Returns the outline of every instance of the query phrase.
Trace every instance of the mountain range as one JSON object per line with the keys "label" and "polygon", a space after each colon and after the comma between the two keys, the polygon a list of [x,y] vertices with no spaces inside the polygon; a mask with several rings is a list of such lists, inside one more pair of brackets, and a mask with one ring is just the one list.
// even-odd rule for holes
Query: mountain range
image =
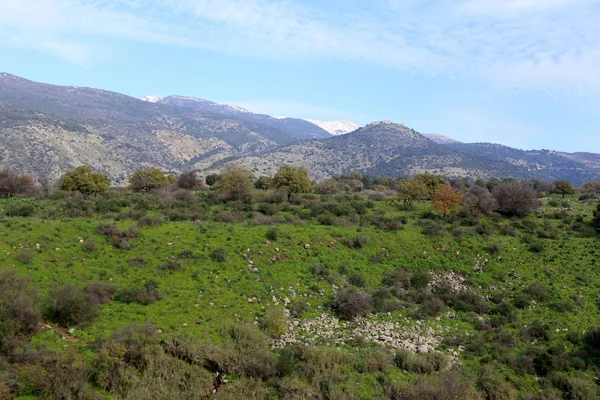
{"label": "mountain range", "polygon": [[138,99],[110,91],[72,86],[58,86],[35,82],[6,73],[0,73],[0,165],[21,172],[56,178],[69,169],[84,163],[112,177],[115,184],[124,184],[134,170],[142,168],[160,168],[171,174],[192,169],[205,174],[232,162],[247,165],[257,174],[271,174],[282,164],[305,166],[315,179],[357,171],[373,174],[393,176],[429,172],[452,176],[537,178],[547,180],[567,179],[577,184],[600,177],[600,155],[591,153],[566,153],[548,150],[526,151],[489,143],[461,143],[441,135],[423,135],[403,125],[389,122],[376,122],[360,128],[348,121],[322,121],[275,117],[255,113],[237,106],[219,104],[208,100],[174,95],[162,98],[154,96]]}

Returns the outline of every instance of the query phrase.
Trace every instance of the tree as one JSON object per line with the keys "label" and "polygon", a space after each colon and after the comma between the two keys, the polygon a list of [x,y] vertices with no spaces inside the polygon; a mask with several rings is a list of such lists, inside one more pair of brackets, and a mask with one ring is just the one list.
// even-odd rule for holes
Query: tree
{"label": "tree", "polygon": [[591,197],[595,197],[596,195],[600,194],[600,180],[593,180],[585,183],[582,187],[582,192],[587,195]]}
{"label": "tree", "polygon": [[311,184],[308,176],[308,172],[305,168],[299,167],[295,167],[288,165],[284,165],[279,168],[273,179],[273,183],[275,187],[284,191],[287,193],[288,201],[291,199],[292,194],[296,194],[309,192],[311,189]]}
{"label": "tree", "polygon": [[594,212],[593,226],[596,231],[599,232],[600,232],[600,203],[599,203],[596,210]]}
{"label": "tree", "polygon": [[564,198],[566,194],[571,194],[575,193],[575,191],[573,187],[569,181],[565,180],[559,180],[554,183],[553,193],[562,194],[563,199]]}
{"label": "tree", "polygon": [[213,186],[217,193],[225,200],[240,200],[246,202],[250,202],[252,197],[251,193],[252,189],[252,183],[254,176],[249,170],[242,166],[231,164],[226,166],[216,183]]}
{"label": "tree", "polygon": [[165,175],[162,170],[155,168],[156,169],[140,170],[135,171],[129,180],[130,188],[136,192],[145,192],[175,183],[176,179],[174,176]]}
{"label": "tree", "polygon": [[89,195],[104,192],[106,192],[109,188],[111,180],[108,176],[100,173],[94,173],[92,169],[86,165],[78,167],[74,170],[66,172],[60,180],[59,186],[61,190],[70,191],[78,191],[85,195]]}
{"label": "tree", "polygon": [[214,186],[217,182],[219,180],[220,176],[219,174],[210,174],[205,177],[205,183],[210,187]]}
{"label": "tree", "polygon": [[314,188],[314,192],[318,194],[334,194],[338,192],[340,188],[338,182],[334,179],[329,178],[324,180],[317,183]]}
{"label": "tree", "polygon": [[413,178],[411,179],[407,179],[399,182],[396,188],[399,194],[399,196],[403,201],[405,205],[409,205],[415,200],[424,200],[427,196],[428,190],[425,184]]}
{"label": "tree", "polygon": [[7,169],[0,169],[0,198],[14,197],[19,194],[24,195],[33,193],[35,186],[33,177],[30,175],[22,175],[14,173]]}
{"label": "tree", "polygon": [[434,192],[433,197],[432,207],[434,210],[442,212],[445,216],[450,212],[458,209],[462,201],[462,197],[460,193],[455,190],[449,185],[443,185]]}
{"label": "tree", "polygon": [[198,179],[194,171],[190,171],[181,174],[177,179],[177,187],[182,189],[193,190],[200,190],[205,188],[202,181]]}
{"label": "tree", "polygon": [[523,183],[515,181],[506,181],[495,186],[492,193],[498,204],[498,212],[506,216],[513,216],[522,217],[526,216],[539,208],[539,203],[535,191],[534,191]]}
{"label": "tree", "polygon": [[495,199],[485,186],[473,186],[466,195],[463,204],[464,210],[469,213],[477,215],[482,214],[490,214],[497,209],[497,203]]}
{"label": "tree", "polygon": [[416,182],[421,184],[426,187],[426,199],[431,200],[436,190],[441,186],[447,183],[446,179],[442,176],[431,174],[423,173],[425,174],[419,174],[415,175],[412,179]]}
{"label": "tree", "polygon": [[273,179],[272,177],[264,176],[260,176],[256,181],[254,184],[254,187],[259,190],[267,190],[272,188],[273,186]]}

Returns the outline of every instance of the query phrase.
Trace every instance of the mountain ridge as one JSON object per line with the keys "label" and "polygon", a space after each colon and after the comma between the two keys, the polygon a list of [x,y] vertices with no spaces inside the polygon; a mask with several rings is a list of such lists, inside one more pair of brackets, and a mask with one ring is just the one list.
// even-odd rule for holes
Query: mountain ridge
{"label": "mountain ridge", "polygon": [[313,123],[295,118],[276,118],[262,114],[255,114],[236,106],[220,105],[212,101],[183,96],[170,96],[149,102],[119,93],[99,89],[74,86],[59,86],[36,82],[6,73],[0,73],[0,163],[21,173],[32,173],[56,178],[67,170],[83,164],[110,175],[116,184],[124,184],[133,171],[142,168],[160,168],[172,174],[192,169],[204,173],[217,170],[227,163],[239,162],[248,166],[257,174],[272,174],[279,165],[290,164],[307,167],[314,178],[321,178],[357,171],[373,174],[393,176],[427,172],[458,176],[535,178],[549,180],[567,179],[577,184],[600,177],[600,154],[581,152],[573,153],[545,150],[523,150],[487,143],[436,143],[441,137],[422,135],[414,129],[387,121],[378,121],[339,136],[333,136]]}

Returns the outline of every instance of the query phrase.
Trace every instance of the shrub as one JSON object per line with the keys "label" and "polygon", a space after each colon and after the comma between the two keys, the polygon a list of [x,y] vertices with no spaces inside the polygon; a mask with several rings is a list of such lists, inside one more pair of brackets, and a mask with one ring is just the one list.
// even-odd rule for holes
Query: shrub
{"label": "shrub", "polygon": [[394,363],[399,369],[409,371],[407,372],[422,374],[427,374],[442,370],[448,363],[448,361],[441,353],[435,353],[417,354],[405,349],[398,349],[394,356]]}
{"label": "shrub", "polygon": [[6,215],[12,217],[29,217],[33,215],[35,210],[34,206],[30,204],[11,204],[6,211]]}
{"label": "shrub", "polygon": [[530,340],[540,340],[547,341],[550,336],[550,332],[548,326],[542,322],[536,319],[523,333],[523,337]]}
{"label": "shrub", "polygon": [[174,261],[170,261],[160,266],[159,265],[159,270],[163,271],[167,271],[171,272],[178,271],[183,269],[183,265],[181,263]]}
{"label": "shrub", "polygon": [[93,238],[88,238],[85,242],[83,246],[83,250],[87,253],[93,253],[97,251],[98,249],[97,243],[95,239]]}
{"label": "shrub", "polygon": [[362,274],[358,273],[351,274],[353,275],[348,276],[348,282],[352,285],[356,286],[357,287],[364,288],[366,285],[366,280],[364,276]]}
{"label": "shrub", "polygon": [[33,250],[29,249],[24,249],[19,252],[19,253],[15,254],[14,258],[24,264],[29,264],[32,260],[33,262],[34,254]]}
{"label": "shrub", "polygon": [[306,312],[309,307],[309,303],[301,299],[297,298],[290,303],[289,308],[291,315],[295,317],[299,317]]}
{"label": "shrub", "polygon": [[444,310],[445,306],[444,301],[437,297],[433,296],[426,296],[421,302],[419,308],[416,313],[417,318],[423,318],[434,317],[440,314]]}
{"label": "shrub", "polygon": [[128,260],[129,264],[134,265],[132,266],[142,267],[144,266],[146,262],[145,258],[141,257],[133,257]]}
{"label": "shrub", "polygon": [[492,400],[516,400],[517,396],[517,392],[515,388],[498,374],[494,370],[491,366],[485,366],[479,379],[478,385],[485,397],[485,399]]}
{"label": "shrub", "polygon": [[184,189],[191,190],[200,190],[206,188],[201,180],[197,178],[195,172],[190,171],[181,174],[178,178],[176,183],[177,187]]}
{"label": "shrub", "polygon": [[27,336],[36,332],[38,328],[38,324],[41,315],[40,311],[39,296],[36,288],[32,286],[29,279],[18,275],[11,271],[0,272],[0,351],[6,351],[16,337]]}
{"label": "shrub", "polygon": [[155,215],[151,216],[147,215],[139,219],[138,224],[139,227],[156,227],[161,225],[165,222],[165,218],[161,215]]}
{"label": "shrub", "polygon": [[100,305],[105,304],[113,300],[118,289],[115,284],[109,284],[101,282],[96,281],[91,283],[86,286],[84,290],[86,295],[86,300],[89,304],[94,305]]}
{"label": "shrub", "polygon": [[347,238],[343,240],[344,245],[345,245],[350,248],[362,248],[366,246],[369,243],[370,239],[368,236],[357,236],[356,238],[352,240]]}
{"label": "shrub", "polygon": [[381,348],[368,348],[363,350],[359,353],[359,357],[357,361],[357,365],[356,369],[361,373],[373,373],[375,372],[386,373],[392,363],[392,355],[387,351]]}
{"label": "shrub", "polygon": [[428,287],[429,281],[430,283],[431,278],[430,274],[426,271],[420,270],[413,274],[410,279],[410,286],[417,290],[422,290]]}
{"label": "shrub", "polygon": [[411,274],[403,268],[399,268],[392,272],[388,272],[383,275],[382,281],[383,285],[390,287],[394,287],[396,289],[408,289],[411,284]]}
{"label": "shrub", "polygon": [[272,227],[274,228],[270,228],[266,233],[265,236],[268,240],[275,241],[278,239],[279,232],[279,228],[277,227]]}
{"label": "shrub", "polygon": [[213,250],[210,255],[211,259],[216,262],[222,262],[226,261],[227,257],[227,251],[223,248],[218,248],[214,250]]}
{"label": "shrub", "polygon": [[162,299],[163,295],[160,291],[158,282],[152,280],[147,282],[141,287],[131,287],[124,289],[117,293],[116,298],[119,301],[129,303],[137,302],[143,305],[148,305]]}
{"label": "shrub", "polygon": [[334,309],[339,313],[341,317],[347,320],[351,320],[365,316],[372,310],[371,297],[366,293],[358,291],[355,287],[348,287],[339,290],[335,295],[333,303]]}
{"label": "shrub", "polygon": [[49,316],[54,320],[64,326],[79,325],[91,322],[97,316],[98,312],[97,306],[89,302],[86,292],[82,289],[71,284],[66,283],[58,285],[54,288],[51,294],[51,303],[48,310]]}
{"label": "shrub", "polygon": [[510,216],[523,217],[528,215],[539,208],[539,204],[536,193],[525,184],[514,181],[507,181],[496,185],[492,191],[492,194],[498,204],[498,212],[506,216]]}
{"label": "shrub", "polygon": [[419,221],[419,224],[421,227],[423,235],[430,237],[436,237],[443,236],[445,229],[443,222],[426,219]]}
{"label": "shrub", "polygon": [[267,333],[272,337],[279,337],[285,334],[287,330],[288,315],[285,312],[283,308],[277,307],[272,307],[267,310],[264,321],[264,327]]}
{"label": "shrub", "polygon": [[184,333],[177,333],[168,336],[161,341],[162,346],[165,351],[172,356],[184,361],[189,364],[196,365],[201,365],[204,360],[204,345],[195,338]]}

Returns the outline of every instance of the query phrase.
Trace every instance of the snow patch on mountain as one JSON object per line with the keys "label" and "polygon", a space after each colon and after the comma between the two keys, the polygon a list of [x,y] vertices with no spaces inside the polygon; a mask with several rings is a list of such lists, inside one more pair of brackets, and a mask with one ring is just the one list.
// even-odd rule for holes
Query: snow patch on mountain
{"label": "snow patch on mountain", "polygon": [[152,103],[156,103],[160,101],[162,98],[158,96],[152,95],[148,95],[150,96],[146,96],[142,98],[141,99],[141,100]]}
{"label": "snow patch on mountain", "polygon": [[328,132],[332,135],[336,136],[345,134],[357,130],[360,126],[350,121],[343,120],[325,121],[314,120],[308,119],[307,121],[312,123],[318,126]]}
{"label": "snow patch on mountain", "polygon": [[459,142],[449,137],[443,135],[437,134],[423,134],[424,136],[433,141],[439,144],[444,144],[459,143]]}

